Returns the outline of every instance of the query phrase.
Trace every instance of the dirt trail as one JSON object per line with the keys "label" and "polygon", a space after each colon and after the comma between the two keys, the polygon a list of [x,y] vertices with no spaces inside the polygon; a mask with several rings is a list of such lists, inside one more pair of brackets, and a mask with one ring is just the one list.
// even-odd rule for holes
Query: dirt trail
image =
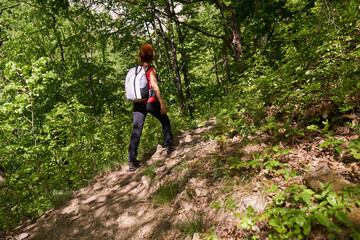
{"label": "dirt trail", "polygon": [[[204,126],[194,130],[185,131],[178,137],[179,145],[177,150],[168,156],[164,148],[159,145],[156,151],[146,162],[148,166],[155,163],[160,166],[155,170],[156,176],[154,182],[143,174],[144,166],[133,173],[128,172],[127,164],[118,170],[99,176],[93,184],[75,192],[73,198],[60,208],[46,213],[34,223],[24,228],[17,235],[6,239],[37,239],[42,240],[97,239],[117,239],[121,240],[140,239],[178,239],[175,233],[171,234],[169,230],[173,229],[179,210],[171,206],[156,205],[150,196],[166,181],[170,180],[173,169],[186,159],[199,156],[213,152],[216,145],[214,141],[203,142],[201,136],[212,128],[212,124],[216,120],[212,119]],[[189,201],[188,208],[197,208]],[[182,175],[187,175],[190,173],[183,170]],[[205,193],[197,190],[200,196]],[[200,184],[193,179],[194,184]],[[201,181],[202,186],[207,184]]]}

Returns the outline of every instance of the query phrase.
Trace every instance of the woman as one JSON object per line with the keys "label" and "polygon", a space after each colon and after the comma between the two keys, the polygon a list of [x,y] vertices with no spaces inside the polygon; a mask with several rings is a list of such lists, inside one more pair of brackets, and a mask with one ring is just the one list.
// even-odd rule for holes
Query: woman
{"label": "woman", "polygon": [[141,162],[137,160],[137,152],[141,136],[144,123],[147,113],[151,114],[159,120],[162,125],[166,149],[168,154],[174,151],[173,144],[173,138],[171,130],[170,121],[166,113],[167,109],[161,96],[160,90],[158,86],[155,67],[151,66],[152,61],[154,60],[153,47],[148,44],[144,44],[140,49],[139,56],[139,60],[143,67],[150,66],[147,71],[146,74],[149,86],[149,88],[152,88],[155,93],[155,95],[141,102],[135,102],[133,108],[133,130],[131,136],[129,147],[129,154],[128,158],[129,164],[129,171],[135,171],[141,164]]}

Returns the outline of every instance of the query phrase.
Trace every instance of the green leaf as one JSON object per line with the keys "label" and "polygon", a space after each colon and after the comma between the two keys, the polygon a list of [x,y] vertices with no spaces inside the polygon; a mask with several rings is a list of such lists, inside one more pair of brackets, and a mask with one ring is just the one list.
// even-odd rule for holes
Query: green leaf
{"label": "green leaf", "polygon": [[275,204],[280,205],[282,205],[284,203],[286,195],[282,193],[278,195],[275,199]]}
{"label": "green leaf", "polygon": [[269,192],[273,192],[274,193],[278,192],[278,188],[279,189],[277,185],[273,184],[272,184],[266,192],[268,193]]}
{"label": "green leaf", "polygon": [[344,204],[342,204],[338,203],[340,204],[335,204],[332,206],[336,209],[344,209],[346,205]]}
{"label": "green leaf", "polygon": [[311,125],[306,127],[308,128],[306,129],[310,130],[317,131],[319,127],[316,125]]}
{"label": "green leaf", "polygon": [[303,229],[304,235],[308,235],[309,234],[311,230],[311,226],[310,222],[306,222],[303,227]]}
{"label": "green leaf", "polygon": [[308,210],[310,211],[308,212],[313,213],[319,209],[319,206],[316,205]]}
{"label": "green leaf", "polygon": [[301,229],[298,227],[297,226],[293,232],[293,233],[297,235],[301,233]]}
{"label": "green leaf", "polygon": [[340,221],[340,222],[344,224],[348,227],[351,227],[352,224],[349,218],[348,217],[347,213],[344,211],[336,211],[335,216],[336,219]]}
{"label": "green leaf", "polygon": [[304,226],[307,221],[304,217],[305,216],[299,215],[298,214],[295,218],[296,223],[302,227]]}
{"label": "green leaf", "polygon": [[317,221],[321,224],[327,227],[331,225],[332,223],[329,218],[322,214],[322,213],[317,212],[315,213],[314,214],[314,215]]}
{"label": "green leaf", "polygon": [[320,204],[320,206],[326,206],[328,203],[328,201],[322,201]]}
{"label": "green leaf", "polygon": [[279,227],[280,225],[280,224],[275,218],[271,218],[273,219],[270,219],[268,223],[269,223],[270,226],[275,227]]}
{"label": "green leaf", "polygon": [[261,222],[262,221],[269,219],[271,216],[271,214],[269,213],[264,212],[266,213],[261,214],[258,220],[259,221]]}
{"label": "green leaf", "polygon": [[37,212],[39,216],[43,215],[44,213],[45,212],[41,209],[40,208]]}
{"label": "green leaf", "polygon": [[300,195],[300,196],[306,203],[310,203],[312,201],[310,201],[314,193],[315,192],[310,189],[305,189]]}
{"label": "green leaf", "polygon": [[214,202],[214,203],[210,205],[210,207],[216,209],[217,211],[221,209],[222,207],[221,206],[221,202],[219,201],[218,201]]}
{"label": "green leaf", "polygon": [[338,153],[342,153],[343,149],[340,147],[335,147],[335,149]]}
{"label": "green leaf", "polygon": [[317,221],[321,224],[327,227],[328,231],[333,232],[341,232],[341,229],[336,225],[327,217],[323,214],[318,212],[316,213],[314,213],[314,215]]}
{"label": "green leaf", "polygon": [[336,199],[337,195],[335,193],[331,192],[328,194],[328,197],[326,199],[330,205],[331,204],[333,207],[336,203],[337,205],[337,201]]}
{"label": "green leaf", "polygon": [[322,200],[324,198],[319,194],[314,194],[313,196],[318,200]]}

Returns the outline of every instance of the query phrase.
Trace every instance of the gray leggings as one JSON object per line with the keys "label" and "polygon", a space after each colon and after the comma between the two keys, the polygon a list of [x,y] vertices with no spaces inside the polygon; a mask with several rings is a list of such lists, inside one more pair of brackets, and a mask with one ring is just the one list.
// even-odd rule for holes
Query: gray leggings
{"label": "gray leggings", "polygon": [[161,123],[164,136],[164,140],[165,146],[173,146],[173,138],[171,130],[170,121],[167,114],[162,115],[160,112],[160,104],[157,100],[157,102],[143,103],[134,103],[133,116],[133,130],[131,136],[129,147],[129,152],[128,161],[137,161],[137,152],[140,141],[141,136],[143,127],[147,113],[149,113],[158,119]]}

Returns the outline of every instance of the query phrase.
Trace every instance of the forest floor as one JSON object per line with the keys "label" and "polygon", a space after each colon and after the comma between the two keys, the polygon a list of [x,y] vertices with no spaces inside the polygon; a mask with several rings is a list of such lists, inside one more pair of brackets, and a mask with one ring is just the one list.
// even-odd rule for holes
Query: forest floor
{"label": "forest floor", "polygon": [[[360,183],[360,166],[358,161],[350,161],[345,154],[338,154],[329,149],[317,147],[327,140],[319,135],[296,135],[274,141],[274,134],[265,131],[244,137],[236,135],[223,141],[210,136],[217,129],[216,118],[205,121],[195,129],[184,131],[177,137],[177,150],[168,155],[163,147],[159,145],[142,160],[146,163],[135,172],[129,172],[127,164],[116,170],[100,174],[92,184],[75,192],[72,198],[59,208],[47,212],[34,221],[16,229],[6,240],[35,239],[43,240],[97,239],[141,240],[160,239],[188,239],[243,239],[253,234],[237,226],[241,219],[224,209],[216,210],[211,206],[215,201],[225,202],[229,199],[233,199],[239,213],[251,206],[257,211],[263,211],[275,194],[265,192],[270,185],[275,184],[281,189],[291,184],[265,168],[260,171],[241,171],[229,168],[227,161],[232,158],[253,159],[255,153],[262,153],[276,143],[279,149],[291,149],[290,153],[279,156],[280,161],[299,173],[291,182],[303,185],[303,175],[308,167],[325,163],[349,181],[356,184]],[[340,136],[347,143],[358,136],[347,128],[339,127],[334,133],[335,137]],[[311,232],[309,239],[326,239],[320,227]],[[256,233],[264,240],[268,233],[266,226],[258,226]]]}

